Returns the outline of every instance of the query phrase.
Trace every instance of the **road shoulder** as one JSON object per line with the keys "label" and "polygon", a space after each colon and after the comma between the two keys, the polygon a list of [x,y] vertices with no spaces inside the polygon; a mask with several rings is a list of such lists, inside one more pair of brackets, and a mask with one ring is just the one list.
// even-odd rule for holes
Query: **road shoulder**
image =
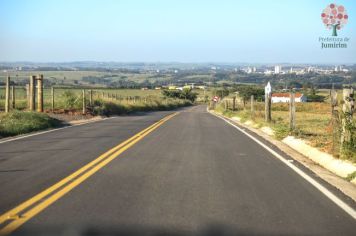
{"label": "road shoulder", "polygon": [[[265,143],[272,145],[277,149],[299,163],[313,174],[330,185],[335,188],[348,198],[349,205],[355,205],[356,201],[356,189],[355,185],[338,176],[314,162],[307,157],[298,152],[282,142],[272,138],[267,134],[260,130],[247,125],[234,119],[229,118],[216,113],[212,111],[208,110],[208,112],[214,115],[217,115],[224,118],[243,129],[250,134],[259,139]],[[331,191],[337,194],[337,191],[331,189]]]}

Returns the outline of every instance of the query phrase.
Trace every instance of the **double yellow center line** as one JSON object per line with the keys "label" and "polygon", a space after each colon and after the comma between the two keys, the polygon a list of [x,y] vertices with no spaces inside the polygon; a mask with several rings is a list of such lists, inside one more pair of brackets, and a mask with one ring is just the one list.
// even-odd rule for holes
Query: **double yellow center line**
{"label": "double yellow center line", "polygon": [[167,121],[179,113],[177,112],[167,116],[123,142],[101,155],[97,158],[63,179],[50,187],[5,213],[0,216],[0,235],[6,235],[11,233],[27,221],[39,213],[59,199],[106,165],[126,150],[142,139],[147,135]]}

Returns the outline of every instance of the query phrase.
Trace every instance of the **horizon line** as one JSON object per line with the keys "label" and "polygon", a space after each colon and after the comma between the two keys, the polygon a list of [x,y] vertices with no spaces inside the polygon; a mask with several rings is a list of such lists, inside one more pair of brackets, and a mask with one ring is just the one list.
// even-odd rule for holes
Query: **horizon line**
{"label": "horizon line", "polygon": [[230,62],[216,61],[196,62],[192,62],[170,61],[114,61],[110,60],[106,61],[94,60],[84,60],[62,61],[38,61],[24,60],[20,60],[18,61],[0,61],[0,64],[5,63],[9,64],[22,63],[45,64],[59,64],[82,63],[108,63],[131,64],[139,63],[146,64],[253,64],[251,65],[256,64],[256,65],[260,64],[265,65],[272,64],[276,65],[281,64],[298,64],[296,65],[305,64],[329,65],[335,65],[356,64],[356,62],[342,62],[344,63],[336,62]]}

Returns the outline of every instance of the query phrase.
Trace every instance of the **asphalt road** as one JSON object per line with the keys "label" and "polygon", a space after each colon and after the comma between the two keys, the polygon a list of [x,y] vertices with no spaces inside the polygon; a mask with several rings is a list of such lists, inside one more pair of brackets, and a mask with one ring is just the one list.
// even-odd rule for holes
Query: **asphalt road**
{"label": "asphalt road", "polygon": [[[179,235],[197,234],[202,235],[356,235],[356,223],[354,219],[319,191],[275,157],[245,135],[222,120],[206,112],[204,105],[181,110],[178,114],[161,125],[83,182],[14,231],[17,235],[49,235],[162,235],[166,234]],[[154,112],[143,115],[119,117],[0,144],[0,214],[6,212],[67,176],[113,147],[172,112]]]}

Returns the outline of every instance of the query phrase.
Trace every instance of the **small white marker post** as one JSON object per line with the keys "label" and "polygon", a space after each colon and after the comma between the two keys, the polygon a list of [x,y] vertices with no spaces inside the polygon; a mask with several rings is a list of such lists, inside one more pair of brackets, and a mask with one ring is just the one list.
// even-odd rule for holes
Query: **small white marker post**
{"label": "small white marker post", "polygon": [[271,102],[272,88],[270,84],[270,82],[268,82],[268,83],[265,87],[265,121],[267,122],[271,122]]}

